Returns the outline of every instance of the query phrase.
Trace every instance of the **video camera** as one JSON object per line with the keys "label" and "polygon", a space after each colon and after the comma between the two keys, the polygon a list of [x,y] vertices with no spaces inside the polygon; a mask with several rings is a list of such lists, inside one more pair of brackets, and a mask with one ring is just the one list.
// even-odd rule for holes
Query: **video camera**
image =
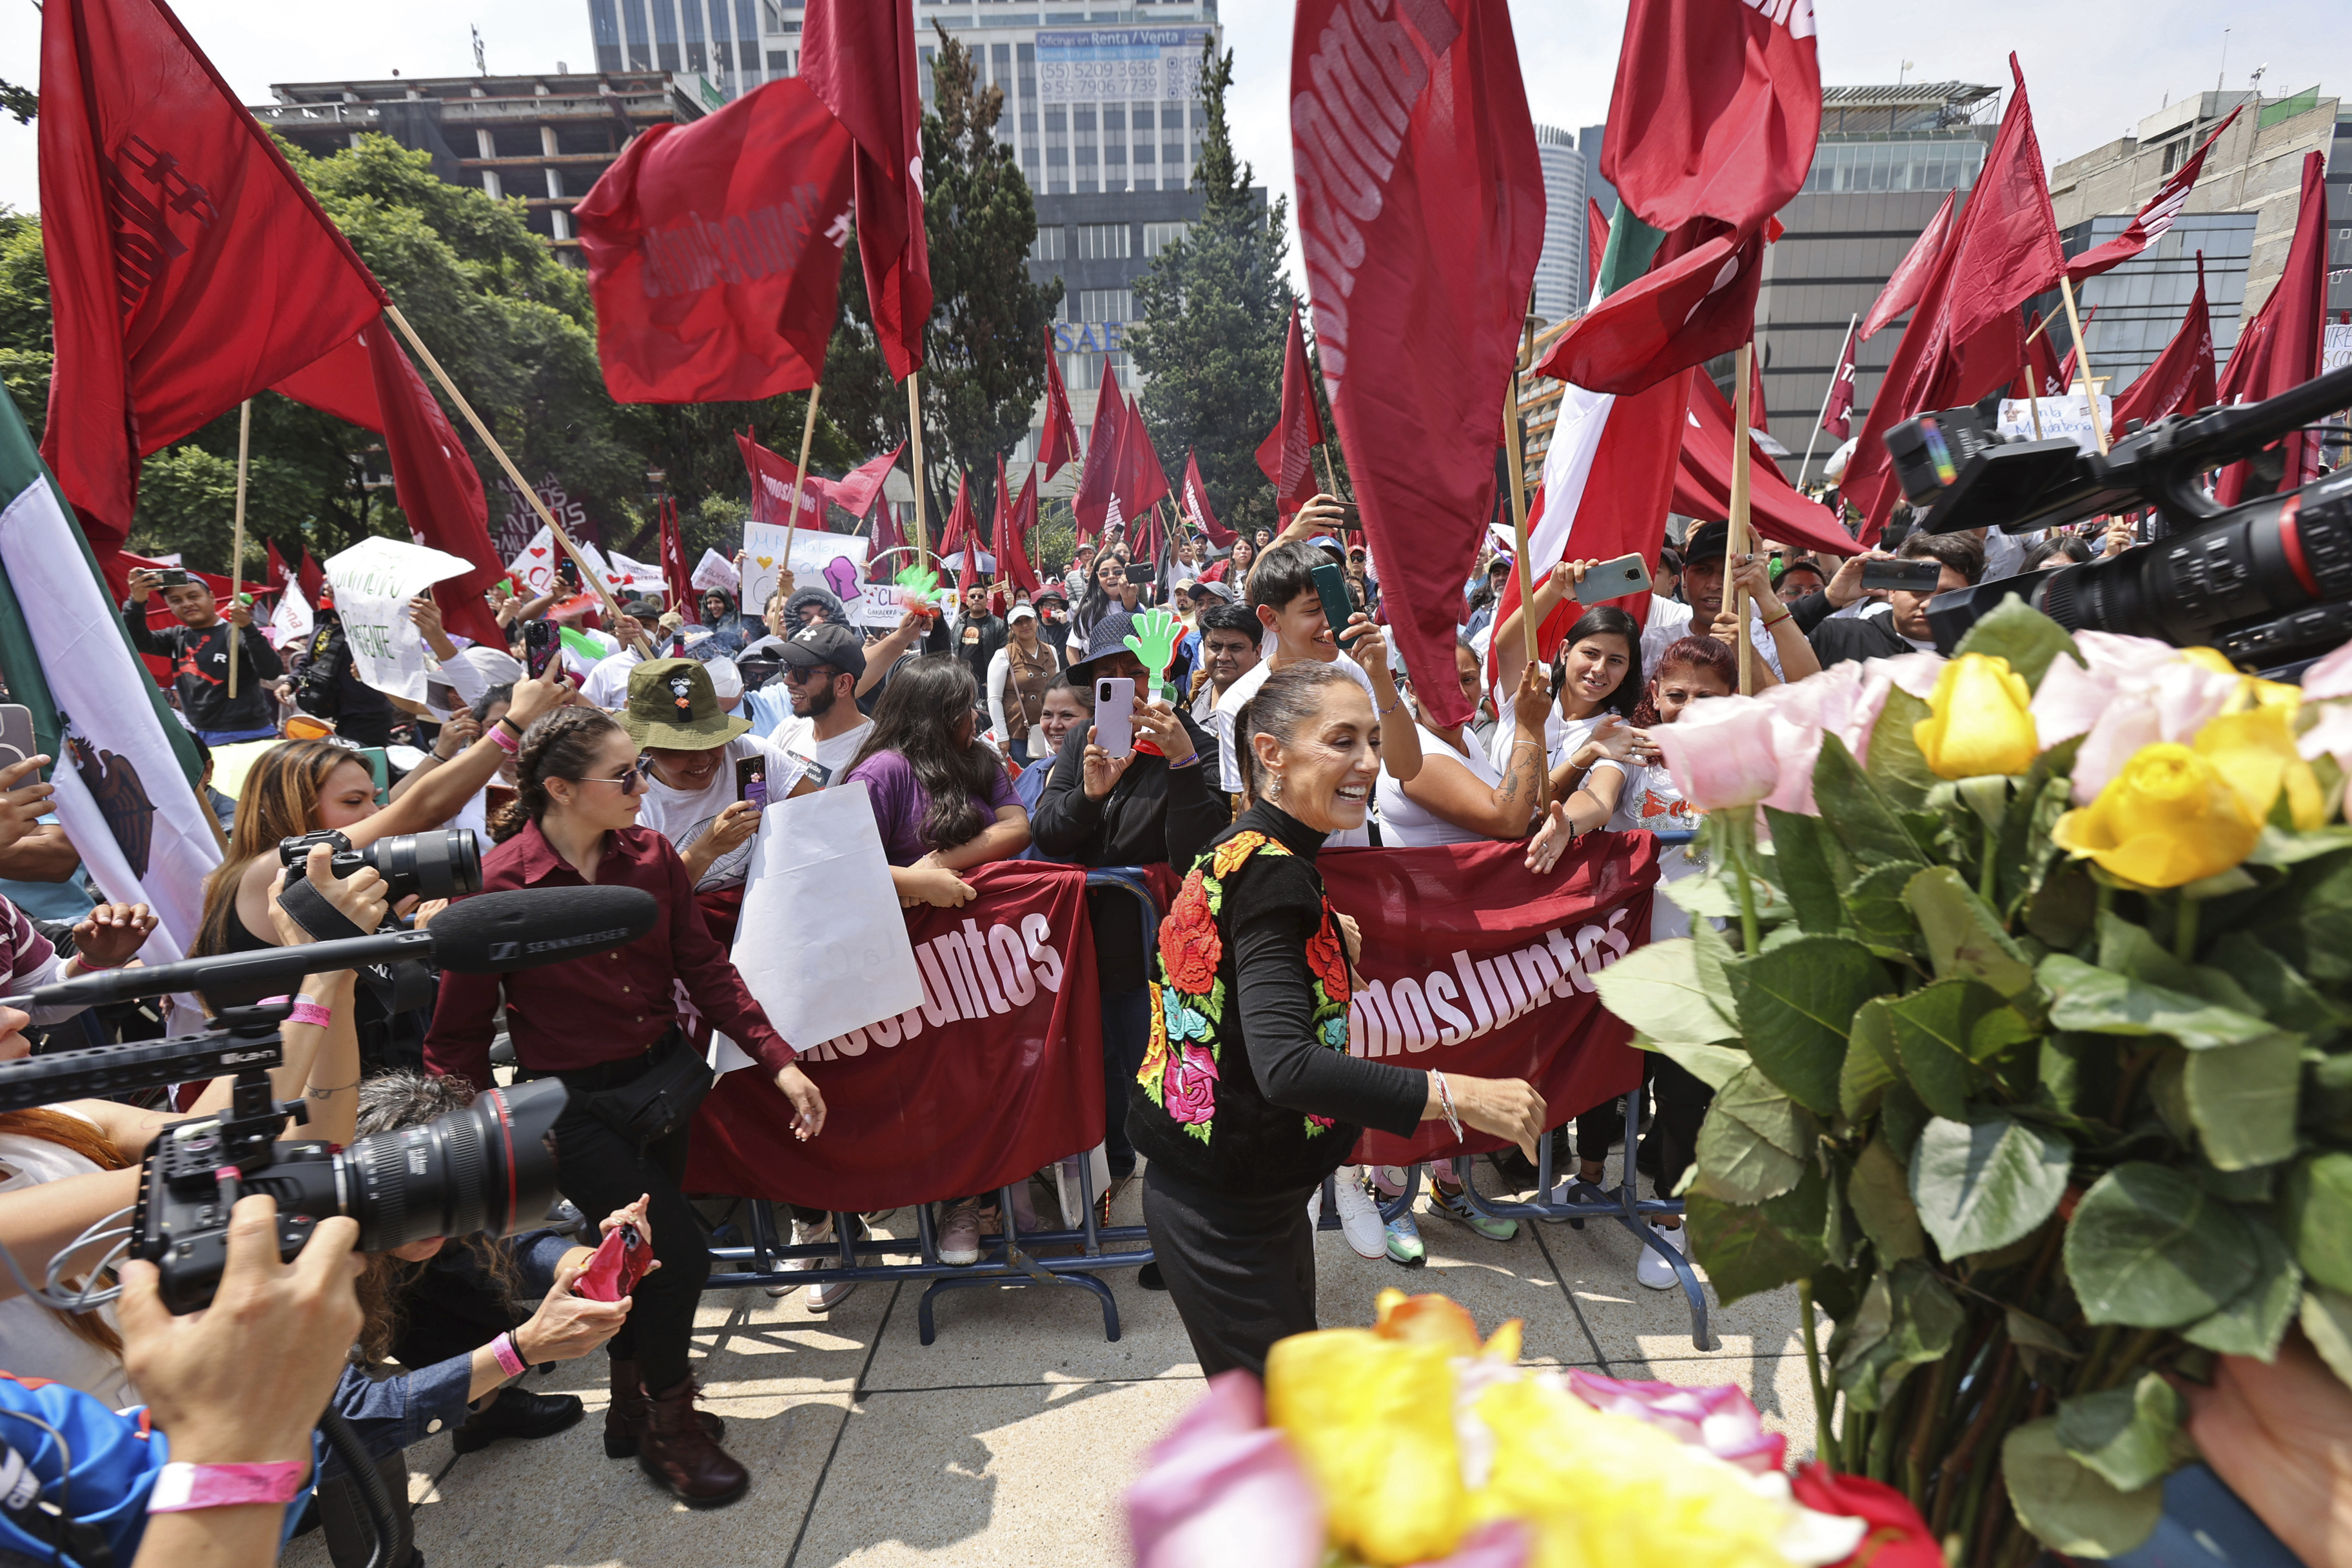
{"label": "video camera", "polygon": [[392,901],[412,895],[427,900],[456,898],[478,892],[483,884],[478,836],[468,829],[445,829],[440,831],[389,837],[355,851],[341,831],[323,830],[279,840],[280,864],[293,871],[302,866],[311,847],[324,842],[333,848],[332,869],[338,879],[347,878],[362,867],[373,868],[384,880]]}
{"label": "video camera", "polygon": [[[175,1314],[208,1305],[225,1264],[229,1212],[239,1196],[263,1192],[278,1199],[280,1254],[290,1261],[322,1218],[347,1214],[361,1223],[360,1249],[377,1252],[431,1237],[512,1232],[534,1222],[551,1207],[556,1190],[553,1128],[569,1098],[559,1080],[488,1090],[468,1108],[424,1125],[363,1138],[339,1152],[323,1143],[276,1142],[289,1121],[308,1121],[303,1101],[275,1102],[267,1072],[284,1059],[279,1032],[289,1003],[225,1006],[201,1036],[92,1047],[0,1064],[0,1111],[234,1073],[234,1098],[228,1112],[171,1125],[147,1150],[129,1230],[84,1235],[49,1263],[47,1290],[17,1274],[29,1295],[76,1310],[110,1298],[88,1291],[68,1302],[54,1293],[66,1260],[99,1238],[123,1237],[93,1274],[126,1254],[158,1264],[162,1299]],[[425,931],[399,931],[146,968],[116,970],[36,989],[7,1006],[76,1005],[194,989],[214,1005],[270,984],[290,989],[303,976],[403,956],[425,957],[456,973],[505,973],[567,961],[636,940],[653,928],[658,906],[642,889],[589,887],[489,893],[451,906]]]}
{"label": "video camera", "polygon": [[2352,404],[2352,368],[2347,366],[2258,404],[2212,408],[2134,431],[2105,455],[2081,451],[2074,440],[2003,441],[1972,406],[1922,415],[1887,431],[1885,440],[1904,489],[1930,533],[1990,528],[2016,533],[2152,504],[2173,531],[2156,544],[2098,561],[1991,582],[1935,597],[1927,612],[1939,647],[1948,654],[1973,623],[2006,597],[2021,597],[2066,627],[2138,635],[2181,646],[2213,646],[2242,666],[2281,667],[2314,657],[2352,638],[2352,469],[2226,509],[2217,505],[2200,483],[2205,470],[2248,459],[2281,437]]}

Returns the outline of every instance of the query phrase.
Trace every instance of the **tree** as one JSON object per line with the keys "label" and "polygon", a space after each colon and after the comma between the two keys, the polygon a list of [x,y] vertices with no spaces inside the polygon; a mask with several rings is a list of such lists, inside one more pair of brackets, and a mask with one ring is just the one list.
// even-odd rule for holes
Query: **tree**
{"label": "tree", "polygon": [[[1061,284],[1032,284],[1026,264],[1037,231],[1034,199],[1009,148],[993,134],[1003,108],[1000,88],[979,89],[971,53],[941,28],[933,67],[935,110],[925,115],[923,127],[926,225],[935,307],[927,331],[922,391],[929,525],[935,540],[961,473],[969,471],[983,519],[992,504],[993,458],[1019,443],[1045,385],[1045,331],[1061,297]],[[843,320],[828,350],[824,405],[852,437],[878,452],[907,439],[906,394],[891,382],[871,328],[863,276],[853,247],[845,258],[842,285]]]}

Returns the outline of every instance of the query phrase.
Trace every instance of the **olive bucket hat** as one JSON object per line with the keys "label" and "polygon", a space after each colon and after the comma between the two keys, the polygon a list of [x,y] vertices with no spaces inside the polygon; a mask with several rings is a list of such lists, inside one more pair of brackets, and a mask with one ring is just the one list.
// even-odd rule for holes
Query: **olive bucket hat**
{"label": "olive bucket hat", "polygon": [[698,751],[719,747],[751,729],[751,721],[728,714],[719,701],[709,668],[695,659],[673,658],[643,661],[630,671],[627,708],[619,715],[622,725],[641,749]]}

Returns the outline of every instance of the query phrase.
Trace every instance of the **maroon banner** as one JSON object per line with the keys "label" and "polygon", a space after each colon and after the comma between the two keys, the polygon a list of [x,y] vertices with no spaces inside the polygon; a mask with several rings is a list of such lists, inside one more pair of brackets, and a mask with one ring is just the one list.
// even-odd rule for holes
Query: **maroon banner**
{"label": "maroon banner", "polygon": [[928,261],[922,163],[922,102],[918,89],[915,21],[912,5],[871,4],[869,0],[809,0],[804,11],[799,75],[856,142],[854,185],[856,228],[872,320],[893,379],[901,380],[924,363],[923,329],[930,315],[934,299]]}
{"label": "maroon banner", "polygon": [[[1600,1005],[1591,975],[1647,941],[1657,873],[1655,839],[1649,834],[1585,835],[1548,875],[1526,870],[1523,844],[1496,843],[1412,849],[1326,851],[1318,860],[1332,906],[1359,921],[1363,936],[1360,986],[1350,1002],[1350,1053],[1474,1077],[1525,1078],[1544,1096],[1552,1127],[1628,1089],[1641,1080],[1641,1054],[1630,1046],[1631,1028]],[[1411,1140],[1368,1130],[1357,1147],[1359,1162],[1400,1164],[1505,1147],[1502,1139],[1472,1131],[1458,1144],[1445,1122],[1425,1122]]]}
{"label": "maroon banner", "polygon": [[1103,1097],[1099,996],[1083,868],[1015,860],[961,873],[980,896],[955,910],[919,905],[907,917],[926,998],[921,1007],[818,1045],[793,1042],[828,1105],[825,1129],[806,1144],[793,1137],[791,1106],[764,1072],[743,1069],[723,1076],[698,1114],[688,1174],[688,1190],[794,1202],[835,1210],[866,1211],[991,1191],[1101,1142]]}
{"label": "maroon banner", "polygon": [[1037,462],[1049,480],[1060,468],[1079,456],[1080,446],[1064,380],[1059,366],[1059,355],[1055,349],[1051,326],[1045,329],[1047,385],[1045,422],[1038,446]]}

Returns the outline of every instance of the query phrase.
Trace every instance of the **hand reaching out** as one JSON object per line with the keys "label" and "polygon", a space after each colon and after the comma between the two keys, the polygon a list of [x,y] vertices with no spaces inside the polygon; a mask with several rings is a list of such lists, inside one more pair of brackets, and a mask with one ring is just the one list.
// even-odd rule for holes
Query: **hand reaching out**
{"label": "hand reaching out", "polygon": [[81,968],[93,970],[116,968],[130,961],[159,922],[146,904],[105,903],[97,906],[73,929],[76,956]]}

